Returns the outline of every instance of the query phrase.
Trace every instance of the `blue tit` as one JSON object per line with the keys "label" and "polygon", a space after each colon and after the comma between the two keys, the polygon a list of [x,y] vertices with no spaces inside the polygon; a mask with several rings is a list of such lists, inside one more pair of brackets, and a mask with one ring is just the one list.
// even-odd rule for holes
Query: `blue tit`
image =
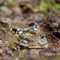
{"label": "blue tit", "polygon": [[20,34],[19,35],[23,34],[23,30],[21,29],[17,29],[16,34]]}
{"label": "blue tit", "polygon": [[28,31],[28,33],[35,34],[36,34],[36,33],[33,28],[30,28]]}
{"label": "blue tit", "polygon": [[23,30],[18,28],[12,28],[12,31],[17,34],[22,34],[23,32]]}
{"label": "blue tit", "polygon": [[20,41],[20,37],[18,36],[23,35],[23,31],[19,29],[17,29],[16,34],[16,39],[17,37]]}
{"label": "blue tit", "polygon": [[47,44],[47,42],[48,44],[47,39],[44,34],[42,34],[39,36],[38,43],[38,44],[43,46]]}
{"label": "blue tit", "polygon": [[27,41],[30,41],[30,39],[23,35],[19,35],[20,38]]}
{"label": "blue tit", "polygon": [[39,29],[39,25],[34,25],[33,27],[34,31],[37,31]]}
{"label": "blue tit", "polygon": [[37,30],[38,32],[39,26],[37,25],[35,25],[29,29],[28,32],[30,32],[32,34],[36,34]]}
{"label": "blue tit", "polygon": [[12,30],[15,34],[17,32],[17,28],[12,28]]}
{"label": "blue tit", "polygon": [[36,32],[34,31],[28,31],[32,34],[36,34]]}

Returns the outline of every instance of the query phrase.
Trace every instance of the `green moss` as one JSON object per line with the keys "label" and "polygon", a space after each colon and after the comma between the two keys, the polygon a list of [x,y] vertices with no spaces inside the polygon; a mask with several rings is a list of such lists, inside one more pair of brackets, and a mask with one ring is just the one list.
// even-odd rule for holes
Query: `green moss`
{"label": "green moss", "polygon": [[15,27],[26,28],[27,26],[21,23],[14,23],[11,25]]}
{"label": "green moss", "polygon": [[60,4],[55,4],[55,8],[56,10],[60,10]]}
{"label": "green moss", "polygon": [[20,51],[19,56],[20,59],[23,60],[27,60],[26,56],[25,58],[25,53],[22,51]]}
{"label": "green moss", "polygon": [[47,13],[49,8],[50,8],[50,4],[43,2],[41,2],[39,6],[39,10],[43,12]]}
{"label": "green moss", "polygon": [[51,4],[52,2],[54,5],[55,1],[56,0],[49,0],[47,1]]}
{"label": "green moss", "polygon": [[32,5],[31,4],[27,4],[26,7],[31,8],[32,8]]}
{"label": "green moss", "polygon": [[8,0],[11,5],[16,6],[18,4],[18,0]]}
{"label": "green moss", "polygon": [[1,6],[0,8],[2,12],[6,13],[7,14],[11,14],[13,12],[6,6]]}
{"label": "green moss", "polygon": [[14,40],[10,40],[10,46],[13,50],[14,49],[16,48],[16,44],[15,44]]}
{"label": "green moss", "polygon": [[20,50],[19,57],[22,58],[24,57],[24,53],[21,51]]}
{"label": "green moss", "polygon": [[4,1],[5,0],[0,0],[0,4],[2,4]]}
{"label": "green moss", "polygon": [[56,60],[60,60],[60,56],[58,56],[57,55]]}

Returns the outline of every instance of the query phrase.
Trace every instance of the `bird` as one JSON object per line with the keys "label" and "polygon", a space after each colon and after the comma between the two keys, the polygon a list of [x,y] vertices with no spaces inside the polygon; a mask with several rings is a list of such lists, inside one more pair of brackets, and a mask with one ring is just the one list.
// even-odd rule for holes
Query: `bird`
{"label": "bird", "polygon": [[30,40],[30,37],[29,39],[27,35],[26,37],[26,31],[25,31],[22,29],[16,28],[11,29],[16,33],[15,35],[17,39],[30,42],[31,41],[33,40]]}
{"label": "bird", "polygon": [[40,46],[48,47],[48,42],[46,37],[45,34],[41,34],[40,33],[39,38],[37,42]]}
{"label": "bird", "polygon": [[35,35],[39,29],[39,25],[34,25],[34,26],[29,28],[27,32],[33,35]]}

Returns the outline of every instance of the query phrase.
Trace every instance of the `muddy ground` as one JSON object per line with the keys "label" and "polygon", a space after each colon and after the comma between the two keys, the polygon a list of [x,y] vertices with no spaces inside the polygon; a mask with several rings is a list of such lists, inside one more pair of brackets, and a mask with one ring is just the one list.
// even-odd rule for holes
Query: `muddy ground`
{"label": "muddy ground", "polygon": [[[18,41],[13,33],[12,34],[11,28],[15,27],[20,28],[24,29],[22,28],[28,28],[36,24],[36,23],[40,25],[38,26],[44,27],[44,30],[46,34],[50,33],[52,31],[47,31],[49,30],[47,26],[47,28],[45,27],[45,23],[48,23],[50,19],[51,20],[54,22],[56,21],[57,24],[55,26],[60,26],[60,11],[56,11],[56,12],[51,11],[47,14],[42,12],[33,13],[35,12],[31,13],[32,12],[26,13],[28,12],[24,13],[21,13],[21,11],[17,12],[15,11],[16,9],[17,8],[12,6],[12,8],[9,4],[9,2],[7,5],[6,1],[3,5],[7,6],[14,12],[12,14],[8,14],[4,13],[1,11],[0,12],[0,22],[4,22],[2,23],[0,23],[0,60],[60,60],[60,45],[58,46],[54,45],[56,44],[50,41],[48,42],[51,42],[48,48],[44,49],[22,49],[21,51],[20,46],[16,46],[13,50],[10,46],[10,42],[11,40],[16,41]],[[32,4],[33,2],[30,2],[30,4],[34,5],[32,6],[36,8],[37,7],[37,3],[38,2],[34,1],[35,4]],[[38,38],[36,35],[35,37],[31,37],[34,39]],[[60,27],[58,31],[60,32]],[[27,0],[28,2],[29,4],[29,0]],[[51,22],[51,26],[53,26],[52,24]],[[53,28],[54,30],[55,32],[55,28]]]}

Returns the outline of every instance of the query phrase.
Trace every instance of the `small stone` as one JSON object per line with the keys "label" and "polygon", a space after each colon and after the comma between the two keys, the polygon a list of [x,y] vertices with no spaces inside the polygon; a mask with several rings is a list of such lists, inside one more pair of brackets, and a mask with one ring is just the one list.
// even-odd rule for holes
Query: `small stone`
{"label": "small stone", "polygon": [[4,43],[2,42],[4,41],[0,40],[0,46]]}
{"label": "small stone", "polygon": [[8,47],[5,47],[4,50],[7,55],[13,56],[12,50]]}
{"label": "small stone", "polygon": [[48,44],[47,43],[44,47],[44,48],[48,48]]}
{"label": "small stone", "polygon": [[18,7],[16,7],[13,9],[16,14],[19,15],[22,13],[21,9]]}
{"label": "small stone", "polygon": [[12,6],[16,6],[17,5],[19,1],[17,0],[8,0],[8,1]]}
{"label": "small stone", "polygon": [[1,48],[0,50],[0,56],[4,55],[3,54],[3,50]]}
{"label": "small stone", "polygon": [[8,45],[9,42],[7,41],[6,40],[4,44],[7,45]]}
{"label": "small stone", "polygon": [[0,40],[0,43],[2,43],[2,40]]}
{"label": "small stone", "polygon": [[0,40],[2,40],[2,37],[0,37]]}
{"label": "small stone", "polygon": [[53,26],[58,27],[58,23],[53,23]]}
{"label": "small stone", "polygon": [[14,60],[20,60],[17,56]]}

